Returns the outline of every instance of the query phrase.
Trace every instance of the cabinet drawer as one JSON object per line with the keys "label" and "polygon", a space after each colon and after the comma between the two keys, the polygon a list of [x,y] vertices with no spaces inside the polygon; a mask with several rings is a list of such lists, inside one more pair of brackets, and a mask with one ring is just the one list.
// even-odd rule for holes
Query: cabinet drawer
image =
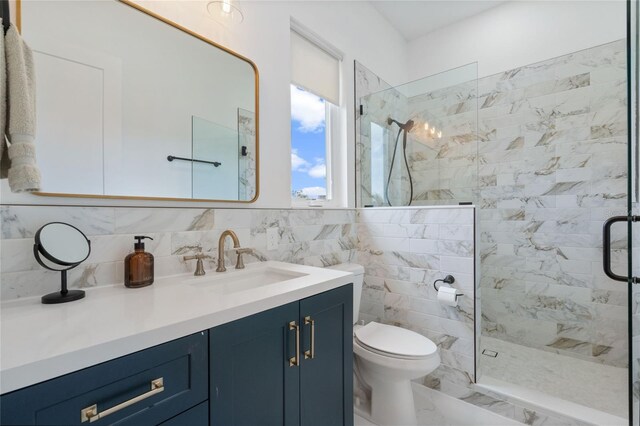
{"label": "cabinet drawer", "polygon": [[[1,424],[54,425],[78,425],[82,424],[155,425],[178,415],[208,398],[208,333],[203,332],[157,346],[1,396],[2,407]],[[83,418],[82,411],[94,405],[101,418],[91,422]],[[153,381],[157,387],[153,391]]]}
{"label": "cabinet drawer", "polygon": [[205,401],[183,413],[162,423],[161,426],[208,426],[209,416],[209,412],[208,401]]}

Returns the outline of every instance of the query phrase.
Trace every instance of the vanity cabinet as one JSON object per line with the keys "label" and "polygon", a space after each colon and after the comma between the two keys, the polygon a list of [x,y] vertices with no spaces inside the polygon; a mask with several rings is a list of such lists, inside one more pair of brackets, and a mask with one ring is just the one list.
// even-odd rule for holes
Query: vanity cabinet
{"label": "vanity cabinet", "polygon": [[[208,355],[207,332],[202,332],[141,351],[1,396],[1,425],[76,425],[87,424],[104,425],[116,423],[120,425],[188,424],[192,425],[207,424],[208,407],[190,410],[208,399]],[[181,414],[192,420],[187,424],[178,419]]]}
{"label": "vanity cabinet", "polygon": [[353,426],[352,393],[352,284],[338,288],[128,355],[6,394],[0,398],[0,424],[5,425],[95,425],[234,426],[330,426]]}
{"label": "vanity cabinet", "polygon": [[352,391],[352,301],[353,295],[352,284],[341,287],[217,327],[210,330],[210,413],[212,426],[244,426],[267,425],[302,426],[353,426]]}

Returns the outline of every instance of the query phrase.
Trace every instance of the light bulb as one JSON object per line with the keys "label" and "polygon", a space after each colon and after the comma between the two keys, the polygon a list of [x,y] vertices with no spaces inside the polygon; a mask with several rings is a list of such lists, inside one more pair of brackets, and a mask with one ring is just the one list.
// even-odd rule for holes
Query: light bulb
{"label": "light bulb", "polygon": [[208,2],[207,7],[207,11],[210,17],[224,24],[229,23],[234,24],[238,24],[242,23],[244,18],[242,10],[239,8],[238,3],[233,0],[213,0]]}
{"label": "light bulb", "polygon": [[429,123],[427,122],[425,122],[424,127],[425,131],[428,131],[429,129]]}
{"label": "light bulb", "polygon": [[437,135],[439,139],[442,137],[442,131],[438,131]]}
{"label": "light bulb", "polygon": [[430,134],[433,135],[435,134],[435,129],[433,126],[430,130]]}

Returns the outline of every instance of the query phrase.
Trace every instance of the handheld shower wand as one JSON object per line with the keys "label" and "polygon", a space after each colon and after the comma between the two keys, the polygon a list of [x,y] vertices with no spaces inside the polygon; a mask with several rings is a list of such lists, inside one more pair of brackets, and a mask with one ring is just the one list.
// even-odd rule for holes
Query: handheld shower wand
{"label": "handheld shower wand", "polygon": [[395,123],[400,129],[396,137],[395,143],[385,190],[385,197],[388,205],[392,206],[388,195],[391,177],[394,165],[400,135],[403,134],[403,152],[404,162],[406,167],[409,180],[410,195],[408,205],[411,206],[413,199],[413,182],[410,168],[409,167],[406,153],[407,143],[407,135],[413,128],[415,124],[414,120],[409,120],[405,123],[402,123],[390,117],[387,120],[387,124],[390,126]]}

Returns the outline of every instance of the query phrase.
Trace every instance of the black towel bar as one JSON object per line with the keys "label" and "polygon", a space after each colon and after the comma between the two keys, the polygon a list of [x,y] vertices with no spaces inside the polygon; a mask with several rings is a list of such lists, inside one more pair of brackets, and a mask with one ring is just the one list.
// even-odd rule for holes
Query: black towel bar
{"label": "black towel bar", "polygon": [[220,166],[222,164],[219,162],[202,160],[180,157],[169,155],[167,158],[168,161],[179,160],[194,162],[209,164],[211,164],[215,166],[216,167]]}

